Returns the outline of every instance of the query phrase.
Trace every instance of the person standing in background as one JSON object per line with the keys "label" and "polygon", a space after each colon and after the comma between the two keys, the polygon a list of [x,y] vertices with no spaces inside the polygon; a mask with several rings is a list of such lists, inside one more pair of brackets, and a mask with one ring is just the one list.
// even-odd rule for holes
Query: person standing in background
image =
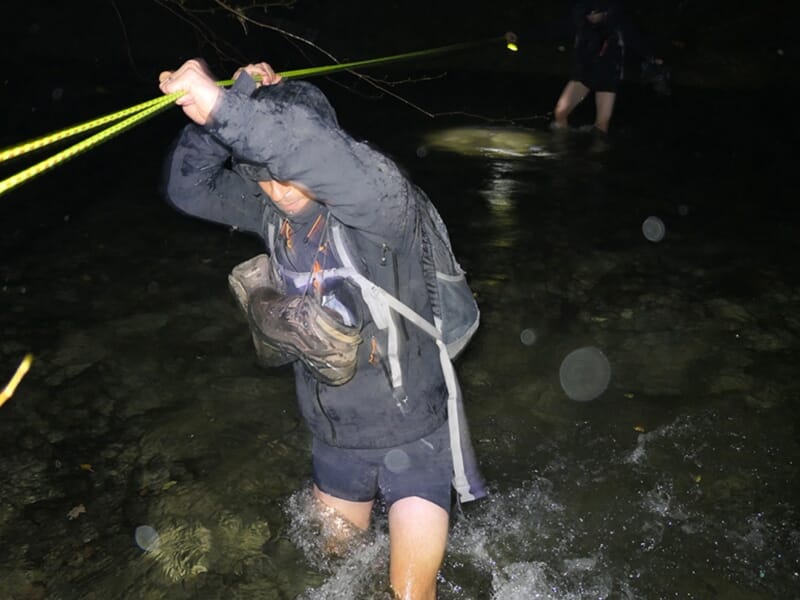
{"label": "person standing in background", "polygon": [[[593,130],[603,134],[608,133],[619,85],[624,73],[626,44],[641,46],[641,42],[625,18],[621,3],[616,0],[578,0],[573,4],[572,17],[576,31],[575,35],[572,73],[557,102],[554,111],[554,121],[551,126],[554,130],[565,129],[568,125],[569,116],[590,92],[594,92],[596,112]],[[662,60],[648,56],[647,61],[660,65]]]}

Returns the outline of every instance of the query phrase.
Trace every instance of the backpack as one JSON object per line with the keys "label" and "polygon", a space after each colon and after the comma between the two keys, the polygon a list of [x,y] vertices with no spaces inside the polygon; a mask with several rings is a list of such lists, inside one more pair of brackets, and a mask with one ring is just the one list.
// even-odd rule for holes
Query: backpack
{"label": "backpack", "polygon": [[434,324],[439,331],[451,359],[455,359],[464,349],[479,326],[480,314],[478,306],[464,272],[453,253],[447,229],[435,205],[423,194],[424,202],[417,202],[418,224],[423,247],[423,269],[434,316]]}
{"label": "backpack", "polygon": [[[404,398],[403,375],[397,352],[399,332],[391,312],[399,314],[434,338],[439,349],[441,367],[447,390],[448,425],[454,474],[452,483],[462,503],[479,498],[486,493],[471,450],[461,394],[452,360],[463,350],[478,328],[480,313],[464,272],[454,256],[446,227],[434,204],[422,193],[416,203],[418,236],[421,241],[425,282],[434,315],[434,323],[431,323],[395,297],[360,273],[344,228],[334,219],[330,224],[330,233],[343,267],[330,270],[330,274],[337,274],[348,279],[357,285],[377,327],[387,332],[390,378],[398,405],[402,407]],[[275,226],[270,222],[268,238],[271,252],[274,252]]]}
{"label": "backpack", "polygon": [[[471,501],[486,495],[486,490],[474,459],[474,452],[471,447],[462,396],[452,361],[465,347],[479,326],[479,309],[463,270],[454,256],[446,227],[434,205],[425,195],[420,194],[421,202],[416,202],[418,232],[423,252],[423,273],[434,316],[433,324],[385,291],[359,274],[352,275],[352,279],[359,284],[363,298],[368,306],[378,328],[388,330],[390,370],[395,393],[398,398],[403,397],[402,370],[396,355],[390,350],[397,347],[397,330],[391,318],[391,311],[395,311],[436,339],[440,354],[440,363],[447,390],[448,426],[453,464],[453,485],[461,502]],[[340,227],[334,226],[332,230],[334,239],[342,243]]]}

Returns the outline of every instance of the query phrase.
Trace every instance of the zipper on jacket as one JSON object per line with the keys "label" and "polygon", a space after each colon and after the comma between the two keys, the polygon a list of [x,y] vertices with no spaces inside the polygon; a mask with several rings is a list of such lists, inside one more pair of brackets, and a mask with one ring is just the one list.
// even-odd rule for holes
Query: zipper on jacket
{"label": "zipper on jacket", "polygon": [[[395,297],[399,298],[400,283],[399,280],[397,264],[397,258],[396,254],[392,253],[392,271],[394,288],[392,292]],[[406,319],[401,317],[396,320],[399,321],[399,328],[402,333],[405,340],[407,343],[410,338],[407,328]]]}
{"label": "zipper on jacket", "polygon": [[324,405],[320,396],[320,383],[318,380],[315,387],[317,403],[323,416],[324,416],[329,426],[331,434],[331,438],[332,442],[330,445],[335,446],[337,439],[336,432],[334,426],[333,421],[329,415]]}

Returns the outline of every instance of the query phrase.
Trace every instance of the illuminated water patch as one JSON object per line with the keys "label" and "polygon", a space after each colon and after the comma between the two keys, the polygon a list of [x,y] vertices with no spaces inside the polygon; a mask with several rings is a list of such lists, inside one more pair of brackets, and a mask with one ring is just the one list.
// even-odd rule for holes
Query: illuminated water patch
{"label": "illuminated water patch", "polygon": [[429,150],[453,152],[470,156],[499,157],[499,158],[544,157],[554,156],[545,148],[546,133],[524,128],[502,127],[463,126],[439,130],[426,134],[423,138],[423,144],[418,150],[418,155],[425,156]]}

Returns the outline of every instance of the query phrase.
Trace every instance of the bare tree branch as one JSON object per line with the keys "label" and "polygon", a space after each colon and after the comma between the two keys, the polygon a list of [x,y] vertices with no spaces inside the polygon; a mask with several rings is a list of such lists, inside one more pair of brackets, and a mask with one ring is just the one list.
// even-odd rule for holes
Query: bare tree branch
{"label": "bare tree branch", "polygon": [[136,63],[134,59],[131,44],[128,35],[124,20],[114,0],[109,0],[112,7],[119,21],[121,27],[128,60],[132,70],[139,80],[144,81],[145,79],[141,74],[137,67]]}
{"label": "bare tree branch", "polygon": [[[266,2],[252,1],[245,3],[234,0],[209,0],[214,6],[205,9],[191,8],[187,6],[187,0],[153,0],[161,5],[196,29],[209,44],[222,56],[230,61],[231,55],[227,52],[223,51],[220,44],[215,41],[217,37],[213,32],[197,15],[202,14],[213,14],[217,9],[229,13],[239,22],[247,35],[247,25],[272,31],[280,35],[295,46],[300,54],[306,57],[303,47],[310,48],[337,64],[341,62],[334,54],[307,38],[253,16],[255,12],[268,13],[271,8],[292,9],[296,4],[296,0],[274,0]],[[377,90],[393,98],[430,118],[449,116],[466,116],[489,122],[503,122],[512,123],[516,121],[548,118],[547,115],[511,118],[495,118],[458,111],[436,113],[429,111],[392,89],[400,85],[445,77],[445,73],[434,77],[423,77],[394,82],[382,81],[370,76],[349,69],[345,71]],[[352,87],[333,80],[335,84],[343,87],[354,93],[359,93]],[[231,44],[223,40],[225,46],[235,50]],[[243,64],[245,59],[238,59],[239,64]]]}
{"label": "bare tree branch", "polygon": [[245,59],[234,46],[223,39],[222,42],[229,49],[225,49],[216,41],[219,38],[213,32],[201,19],[195,15],[199,12],[212,12],[214,11],[198,11],[194,9],[187,9],[182,0],[155,0],[153,1],[192,27],[205,43],[212,47],[218,55],[232,62],[240,64],[244,63]]}

